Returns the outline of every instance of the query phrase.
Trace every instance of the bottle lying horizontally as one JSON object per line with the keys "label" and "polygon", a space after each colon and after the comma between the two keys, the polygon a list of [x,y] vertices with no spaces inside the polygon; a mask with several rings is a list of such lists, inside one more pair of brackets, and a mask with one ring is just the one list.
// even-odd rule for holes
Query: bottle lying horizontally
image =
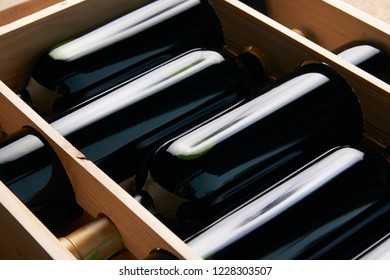
{"label": "bottle lying horizontally", "polygon": [[197,227],[203,227],[220,216],[278,181],[288,174],[332,147],[339,145],[358,143],[361,139],[363,128],[363,117],[357,97],[343,78],[325,64],[307,64],[260,91],[257,96],[187,132],[172,139],[159,148],[150,160],[150,178],[143,188],[153,199],[156,211],[168,220],[173,219],[171,227],[183,238]]}
{"label": "bottle lying horizontally", "polygon": [[170,138],[241,102],[250,92],[249,86],[255,87],[255,83],[261,84],[265,82],[266,77],[262,63],[258,59],[253,49],[248,49],[236,58],[216,50],[196,49],[185,53],[168,62],[117,88],[66,112],[49,123],[89,159],[95,163],[115,181],[119,183],[135,175],[143,163],[145,158],[156,148]]}
{"label": "bottle lying horizontally", "polygon": [[25,90],[21,92],[21,96],[27,101],[43,116],[53,115],[142,73],[147,70],[164,62],[187,50],[198,47],[213,48],[222,48],[224,44],[222,29],[215,13],[207,1],[201,0],[158,0],[142,7],[107,24],[75,39],[58,44],[40,56],[33,67],[31,77]]}
{"label": "bottle lying horizontally", "polygon": [[[151,172],[153,180],[149,180],[145,187],[153,198],[157,211],[162,213],[167,219],[173,218],[174,227],[183,234],[189,229],[203,226],[247,199],[259,191],[259,186],[268,186],[309,160],[330,148],[339,145],[357,143],[363,130],[362,116],[358,102],[354,94],[345,81],[324,64],[309,64],[283,78],[256,94],[259,96],[180,138],[167,142],[153,158]],[[381,54],[375,46],[365,44],[353,46],[353,56],[344,53],[349,51],[345,50],[339,54],[352,63],[368,66],[372,73],[380,74],[388,69],[376,61]],[[182,221],[177,225],[177,218]]]}
{"label": "bottle lying horizontally", "polygon": [[351,259],[374,241],[387,234],[390,228],[390,164],[379,152],[360,147],[339,147],[328,152],[271,187],[186,241],[189,246],[203,258],[218,259]]}
{"label": "bottle lying horizontally", "polygon": [[44,138],[34,129],[30,127],[24,127],[18,131],[5,137],[0,143],[0,180],[7,185],[20,200],[51,230],[55,233],[60,233],[68,223],[83,213],[83,209],[76,203],[74,192],[71,183],[61,162],[55,152]]}
{"label": "bottle lying horizontally", "polygon": [[385,82],[390,84],[390,55],[378,46],[371,44],[363,42],[353,42],[334,51],[338,54],[338,56],[346,60],[356,66]]}
{"label": "bottle lying horizontally", "polygon": [[[125,249],[121,235],[118,229],[112,221],[102,214],[101,216],[79,228],[73,232],[64,237],[60,237],[59,240],[63,246],[69,250],[77,259],[84,260],[96,260],[109,259],[111,258]],[[143,260],[177,260],[178,258],[173,254],[161,248],[154,248]]]}
{"label": "bottle lying horizontally", "polygon": [[[94,162],[118,184],[133,176],[140,169],[145,157],[168,139],[192,127],[218,113],[240,102],[247,94],[246,84],[250,77],[258,77],[258,82],[264,81],[265,77],[262,65],[250,49],[236,59],[218,51],[196,49],[180,56],[112,91],[108,92],[62,115],[51,124],[90,160]],[[56,180],[45,166],[50,164],[50,159],[41,152],[43,144],[27,137],[0,144],[0,153],[2,157],[8,154],[8,158],[0,161],[0,179],[25,202],[27,198],[32,198],[38,194],[44,193],[51,183],[56,184]],[[34,164],[34,161],[28,160],[32,156],[38,156],[43,166]],[[42,205],[47,202],[42,198]],[[60,182],[57,189],[61,188]]]}

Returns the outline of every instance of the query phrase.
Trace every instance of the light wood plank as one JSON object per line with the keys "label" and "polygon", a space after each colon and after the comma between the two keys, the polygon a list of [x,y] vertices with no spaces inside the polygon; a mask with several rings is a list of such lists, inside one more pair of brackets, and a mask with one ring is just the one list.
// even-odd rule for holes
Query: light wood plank
{"label": "light wood plank", "polygon": [[285,0],[265,0],[266,12],[269,17],[289,28],[297,28],[302,30],[309,35],[311,40],[327,49],[332,51],[349,43],[355,41],[364,40],[377,43],[383,47],[390,53],[390,45],[389,41],[390,31],[390,25],[342,1],[334,0],[317,1],[297,0],[293,1]]}
{"label": "light wood plank", "polygon": [[63,0],[2,0],[0,3],[0,26],[8,24],[16,20],[24,17],[38,11],[57,3],[61,2]]}

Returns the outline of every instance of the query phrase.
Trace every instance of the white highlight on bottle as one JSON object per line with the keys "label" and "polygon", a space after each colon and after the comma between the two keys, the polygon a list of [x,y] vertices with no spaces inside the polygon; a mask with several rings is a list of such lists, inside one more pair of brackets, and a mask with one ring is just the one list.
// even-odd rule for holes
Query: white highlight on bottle
{"label": "white highlight on bottle", "polygon": [[175,141],[168,147],[167,151],[179,157],[192,157],[202,154],[210,148],[242,130],[254,123],[303,96],[315,88],[329,81],[327,77],[318,73],[307,73],[294,78],[246,103],[202,126],[181,137]]}
{"label": "white highlight on bottle", "polygon": [[377,49],[369,45],[360,45],[358,46],[352,47],[338,54],[338,58],[339,57],[346,60],[352,64],[357,65],[371,57],[376,55],[381,52]]}
{"label": "white highlight on bottle", "polygon": [[314,164],[309,164],[307,168],[303,168],[294,175],[271,188],[271,191],[259,196],[244,206],[232,212],[213,224],[200,234],[189,241],[187,245],[202,257],[206,258],[210,256],[241,238],[267,222],[321,187],[332,179],[363,159],[364,155],[362,152],[352,148],[347,147],[338,149],[314,162]]}
{"label": "white highlight on bottle", "polygon": [[[53,122],[51,124],[59,133],[65,136],[102,119],[126,107],[161,91],[213,65],[219,64],[224,61],[224,57],[217,52],[199,49],[191,51],[168,62],[157,68],[110,92],[72,112]],[[20,157],[43,146],[38,139],[32,139],[32,137],[24,137],[0,149],[0,162],[7,162],[13,160],[16,156]],[[17,156],[15,151],[18,151]]]}
{"label": "white highlight on bottle", "polygon": [[140,8],[93,31],[73,40],[58,47],[52,50],[49,54],[54,59],[71,61],[101,49],[107,46],[118,42],[134,35],[153,26],[157,25],[161,22],[183,12],[200,3],[200,0],[159,0]]}
{"label": "white highlight on bottle", "polygon": [[212,65],[222,62],[224,59],[218,52],[197,50],[189,53],[162,66],[130,82],[84,106],[79,110],[73,112],[52,123],[52,126],[58,130],[62,135],[66,135],[88,125],[113,113],[163,90],[195,74]]}

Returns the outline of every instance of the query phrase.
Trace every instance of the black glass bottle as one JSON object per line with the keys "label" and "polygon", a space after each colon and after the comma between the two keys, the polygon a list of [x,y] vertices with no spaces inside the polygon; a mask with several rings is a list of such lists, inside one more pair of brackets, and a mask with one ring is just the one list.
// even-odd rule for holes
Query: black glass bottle
{"label": "black glass bottle", "polygon": [[331,150],[285,178],[263,193],[254,198],[246,204],[239,207],[214,224],[187,240],[187,244],[204,258],[217,259],[310,259],[351,259],[371,242],[386,234],[390,228],[390,165],[380,153],[363,147],[340,147]]}
{"label": "black glass bottle", "polygon": [[[105,93],[57,116],[50,124],[86,156],[118,183],[126,180],[142,168],[143,159],[168,139],[192,127],[214,115],[240,102],[247,94],[246,84],[249,77],[257,76],[260,83],[265,78],[262,65],[251,52],[243,53],[241,61],[220,51],[195,49],[176,58],[111,91]],[[57,180],[43,170],[50,163],[47,157],[40,157],[41,165],[34,165],[30,157],[39,157],[41,150],[30,137],[22,137],[19,141],[18,149],[27,155],[18,160],[18,165],[23,165],[24,169],[7,166],[2,167],[0,177],[6,176],[5,182],[15,182],[8,185],[13,191],[22,193],[25,197],[46,188],[47,180],[53,181],[53,186]],[[11,148],[9,155],[18,154],[19,150]],[[28,180],[33,186],[25,185],[22,180]],[[46,177],[40,178],[42,171]],[[43,198],[39,203],[46,204]],[[59,182],[57,188],[62,189]],[[3,149],[8,149],[5,143]],[[254,61],[259,63],[248,63]]]}
{"label": "black glass bottle", "polygon": [[57,155],[45,139],[35,130],[30,127],[25,127],[20,130],[7,136],[0,143],[0,179],[54,234],[61,232],[63,225],[82,214],[82,209],[76,202],[71,184],[66,172]]}
{"label": "black glass bottle", "polygon": [[222,30],[218,18],[207,1],[201,0],[158,0],[140,8],[80,37],[58,44],[40,56],[34,66],[27,87],[21,94],[26,101],[31,102],[33,107],[43,116],[53,115],[144,72],[190,49],[199,47],[212,48],[222,48],[224,44]]}
{"label": "black glass bottle", "polygon": [[232,57],[218,51],[197,49],[186,53],[163,65],[118,88],[67,112],[49,123],[55,128],[90,160],[94,162],[113,179],[117,182],[121,182],[136,174],[141,167],[145,157],[161,144],[170,138],[194,126],[216,114],[242,101],[248,93],[246,87],[247,77],[258,77],[258,83],[263,82],[265,77],[262,66],[252,54],[247,53],[242,55],[248,60],[248,56],[260,64],[255,66],[245,63],[250,68],[241,68]]}
{"label": "black glass bottle", "polygon": [[[325,64],[308,64],[260,91],[256,97],[247,100],[231,110],[180,136],[169,141],[159,148],[151,159],[150,168],[151,183],[144,188],[152,196],[157,212],[167,217],[174,217],[172,227],[175,227],[175,218],[179,220],[177,232],[184,237],[198,226],[203,227],[223,214],[275,183],[288,174],[332,147],[359,142],[363,131],[362,113],[356,96],[343,78]],[[166,203],[160,200],[163,193],[171,199],[172,209],[166,209]]]}

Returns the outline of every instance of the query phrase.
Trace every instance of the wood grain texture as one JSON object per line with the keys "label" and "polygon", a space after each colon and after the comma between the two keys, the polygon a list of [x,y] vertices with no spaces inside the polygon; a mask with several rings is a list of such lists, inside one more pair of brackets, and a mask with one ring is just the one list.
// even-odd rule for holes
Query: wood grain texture
{"label": "wood grain texture", "polygon": [[54,4],[61,2],[63,0],[2,0],[0,3],[0,26],[8,24],[14,21],[36,12],[41,10]]}
{"label": "wood grain texture", "polygon": [[390,53],[390,48],[388,44],[390,33],[390,25],[371,16],[341,1],[335,0],[316,1],[298,0],[293,1],[285,0],[265,0],[266,12],[269,17],[287,27],[291,29],[296,28],[300,29],[308,35],[310,40],[331,51],[339,48],[353,41],[367,41],[376,43],[382,46]]}
{"label": "wood grain texture", "polygon": [[[24,87],[23,78],[37,56],[48,47],[72,36],[76,36],[104,22],[151,0],[117,0],[113,1],[97,0],[69,0],[53,4],[29,15],[20,15],[13,21],[0,27],[0,81],[0,125],[9,133],[17,130],[24,125],[31,125],[43,134],[59,155],[71,179],[79,203],[93,219],[102,213],[110,218],[118,227],[131,254],[138,258],[144,258],[154,247],[161,247],[174,253],[179,257],[185,259],[198,259],[191,249],[91,162],[84,158],[82,154],[12,92]],[[389,32],[388,25],[339,1],[333,0],[272,0],[265,0],[268,6],[269,15],[262,14],[235,0],[210,0],[221,20],[225,34],[226,44],[237,53],[245,46],[256,46],[264,52],[269,62],[269,69],[272,76],[278,77],[292,71],[304,61],[313,60],[326,62],[347,79],[358,96],[363,108],[365,120],[366,136],[383,146],[390,145],[390,86],[336,56],[332,50],[349,41],[359,39],[374,40],[390,51]],[[0,247],[0,258],[41,258],[68,259],[73,257],[58,242],[54,236],[0,183],[0,239],[11,241]],[[302,28],[310,33],[313,42],[292,31],[292,27]]]}

